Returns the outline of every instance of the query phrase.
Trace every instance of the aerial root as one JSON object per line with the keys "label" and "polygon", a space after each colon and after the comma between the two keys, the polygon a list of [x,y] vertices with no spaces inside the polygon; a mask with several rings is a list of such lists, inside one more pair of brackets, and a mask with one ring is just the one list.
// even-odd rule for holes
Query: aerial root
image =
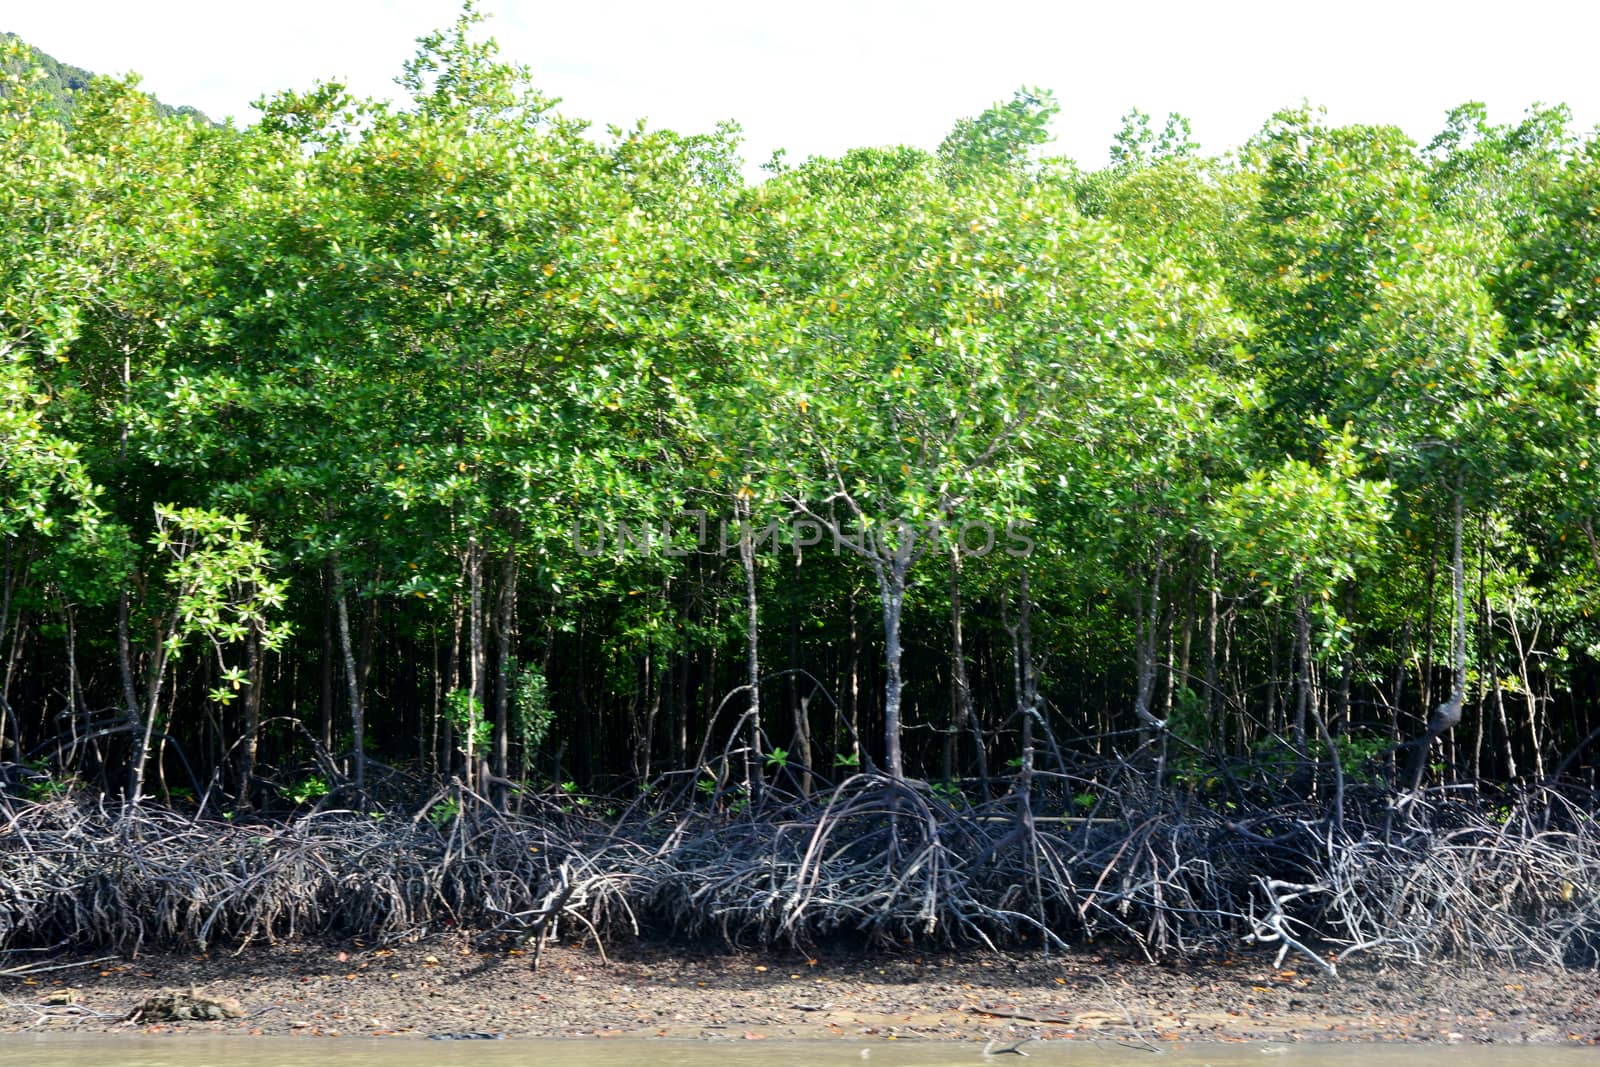
{"label": "aerial root", "polygon": [[1542,788],[1493,812],[1420,800],[1402,807],[1368,801],[1336,823],[1304,802],[1225,812],[1132,785],[1102,795],[1095,818],[1045,814],[1048,797],[954,804],[924,785],[865,773],[811,798],[768,795],[759,811],[705,803],[670,811],[636,807],[611,820],[551,803],[513,816],[463,794],[458,814],[443,820],[329,810],[284,821],[252,823],[197,818],[154,807],[112,809],[63,799],[36,803],[0,802],[0,950],[206,948],[299,937],[361,938],[377,944],[414,940],[451,929],[478,934],[481,943],[542,946],[550,937],[710,937],[735,946],[809,949],[837,934],[882,945],[1064,946],[1107,937],[1134,946],[1151,958],[1224,949],[1252,940],[1298,953],[1332,976],[1336,961],[1361,954],[1412,961],[1449,956],[1592,966],[1600,956],[1600,842],[1591,801]]}

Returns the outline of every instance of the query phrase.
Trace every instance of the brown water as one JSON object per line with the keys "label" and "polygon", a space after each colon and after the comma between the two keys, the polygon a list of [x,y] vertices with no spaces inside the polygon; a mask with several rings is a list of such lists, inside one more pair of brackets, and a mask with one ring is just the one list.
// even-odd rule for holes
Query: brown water
{"label": "brown water", "polygon": [[1123,1047],[1111,1042],[1063,1041],[1030,1044],[1027,1061],[1011,1056],[985,1057],[979,1043],[855,1042],[715,1042],[612,1040],[550,1040],[441,1042],[406,1039],[346,1039],[174,1036],[65,1036],[21,1034],[0,1036],[0,1067],[437,1067],[791,1067],[950,1067],[985,1064],[995,1067],[1110,1067],[1137,1063],[1171,1067],[1576,1067],[1600,1062],[1594,1049],[1572,1047],[1389,1045],[1252,1045]]}

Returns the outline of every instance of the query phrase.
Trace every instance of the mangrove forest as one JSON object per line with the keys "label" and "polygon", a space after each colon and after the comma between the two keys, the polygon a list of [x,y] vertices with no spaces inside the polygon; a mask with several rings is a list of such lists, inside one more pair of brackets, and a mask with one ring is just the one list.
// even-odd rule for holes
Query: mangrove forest
{"label": "mangrove forest", "polygon": [[1050,155],[1056,98],[1035,88],[957,122],[936,150],[879,146],[744,171],[737,130],[593,129],[496,53],[469,10],[404,64],[396,102],[354,98],[336,82],[263,96],[248,128],[161,108],[130,79],[94,78],[65,92],[13,38],[0,72],[0,948],[232,943],[314,933],[409,939],[450,926],[539,943],[554,930],[804,946],[826,939],[1059,946],[1104,935],[1160,956],[1255,940],[1332,970],[1340,957],[1478,954],[1592,966],[1600,947],[1600,205],[1600,138],[1543,104],[1506,125],[1466,102],[1422,145],[1391,126],[1332,126],[1310,105],[1279,110],[1238,150],[1205,155],[1182,118],[1129,113],[1100,170]]}

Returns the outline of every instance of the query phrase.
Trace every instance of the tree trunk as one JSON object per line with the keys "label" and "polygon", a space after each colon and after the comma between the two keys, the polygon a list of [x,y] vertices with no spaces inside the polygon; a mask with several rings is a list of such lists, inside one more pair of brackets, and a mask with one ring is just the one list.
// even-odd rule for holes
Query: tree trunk
{"label": "tree trunk", "polygon": [[158,629],[152,652],[152,665],[147,684],[147,695],[141,732],[135,731],[136,745],[130,761],[128,793],[129,803],[136,806],[142,802],[142,791],[146,775],[146,766],[159,710],[168,652],[163,633]]}
{"label": "tree trunk", "polygon": [[1539,703],[1529,667],[1529,660],[1535,651],[1538,634],[1538,626],[1524,643],[1514,607],[1507,615],[1508,627],[1516,647],[1518,659],[1518,669],[1527,708],[1531,748],[1534,761],[1534,773],[1541,780],[1545,780],[1545,770],[1542,757],[1541,739],[1539,729]]}
{"label": "tree trunk", "polygon": [[[24,653],[29,626],[27,613],[19,610],[11,631],[11,648],[5,659],[4,675],[0,680],[0,726],[9,721],[10,736],[13,750],[20,762],[25,749],[20,718],[10,706],[9,700],[16,671]],[[138,724],[138,711],[136,706],[129,720],[129,729],[136,729]]]}
{"label": "tree trunk", "polygon": [[464,777],[469,789],[479,790],[476,737],[480,711],[483,707],[485,663],[483,584],[483,551],[475,537],[468,540],[469,619],[469,660],[467,722],[463,737],[465,760]]}
{"label": "tree trunk", "polygon": [[1019,582],[1019,611],[1016,655],[1018,663],[1017,672],[1020,680],[1019,711],[1021,715],[1022,759],[1018,785],[1019,790],[1025,798],[1031,798],[1031,786],[1035,765],[1035,721],[1038,714],[1037,680],[1033,668],[1031,647],[1031,594],[1027,569],[1022,569]]}
{"label": "tree trunk", "polygon": [[140,703],[137,695],[131,651],[130,628],[130,594],[125,587],[119,596],[118,607],[117,632],[119,670],[126,717],[130,728],[137,729],[140,718]]}
{"label": "tree trunk", "polygon": [[1312,672],[1311,651],[1311,620],[1308,600],[1303,594],[1296,598],[1295,612],[1296,642],[1295,653],[1296,675],[1296,708],[1292,736],[1293,745],[1302,759],[1307,755],[1308,729],[1308,716],[1315,697]]}
{"label": "tree trunk", "polygon": [[1459,477],[1454,502],[1452,566],[1453,631],[1452,636],[1453,679],[1451,697],[1432,711],[1424,736],[1417,743],[1411,779],[1411,789],[1415,792],[1420,786],[1432,743],[1460,722],[1465,698],[1466,674],[1466,618],[1463,546],[1464,488]]}
{"label": "tree trunk", "polygon": [[252,806],[251,798],[254,773],[258,755],[260,712],[264,678],[262,638],[258,627],[252,625],[246,639],[247,677],[244,705],[244,734],[241,747],[237,793],[239,808],[249,810]]}
{"label": "tree trunk", "polygon": [[873,563],[880,589],[885,633],[885,698],[884,715],[885,761],[889,775],[895,779],[903,779],[901,704],[903,691],[901,622],[906,584],[906,564],[903,554],[898,554],[887,562],[874,559]]}
{"label": "tree trunk", "polygon": [[[58,765],[76,770],[80,756],[78,750],[80,726],[79,712],[82,702],[77,665],[76,646],[76,630],[74,614],[70,605],[62,604],[61,609],[67,659],[67,714],[69,729],[70,747],[63,756],[57,743]],[[88,734],[86,727],[82,732]]]}
{"label": "tree trunk", "polygon": [[[789,653],[787,690],[793,724],[793,749],[798,770],[794,776],[801,796],[809,796],[812,788],[812,748],[809,709],[811,694],[800,696],[801,630],[801,616],[799,612],[791,612],[788,638]],[[798,585],[800,578],[801,555],[797,550],[791,579]]]}
{"label": "tree trunk", "polygon": [[[0,587],[0,647],[4,647],[4,641],[10,626],[13,591],[20,579],[14,566],[12,538],[4,538],[4,575]],[[9,656],[3,681],[0,681],[0,759],[4,753],[10,716],[9,704],[5,694],[9,692],[9,685],[11,669]],[[23,757],[19,743],[14,754],[16,762],[21,762]],[[124,625],[119,631],[125,641],[126,629]],[[128,712],[132,712],[132,701],[127,704]]]}
{"label": "tree trunk", "polygon": [[1207,734],[1220,756],[1225,750],[1225,737],[1221,726],[1222,708],[1219,677],[1218,646],[1219,611],[1219,591],[1217,587],[1217,550],[1213,547],[1208,554],[1208,599],[1205,629],[1205,667],[1204,680]]}
{"label": "tree trunk", "polygon": [[1156,562],[1153,568],[1148,593],[1148,605],[1137,616],[1136,653],[1136,690],[1134,711],[1141,728],[1163,729],[1166,724],[1152,713],[1152,702],[1157,674],[1156,655],[1159,638],[1158,632],[1161,609],[1161,586],[1164,558],[1158,541]]}
{"label": "tree trunk", "polygon": [[956,756],[959,735],[966,727],[970,714],[970,693],[965,662],[960,585],[960,545],[953,541],[950,549],[949,568],[949,592],[951,639],[951,715],[945,736],[943,758],[943,779],[953,781],[958,775]]}
{"label": "tree trunk", "polygon": [[336,613],[342,658],[344,662],[351,719],[352,745],[352,776],[355,790],[358,795],[365,793],[365,721],[357,667],[352,645],[344,575],[339,555],[335,553],[332,557],[332,571],[334,579]]}
{"label": "tree trunk", "polygon": [[661,676],[660,661],[662,654],[657,652],[652,641],[644,661],[644,677],[645,711],[640,731],[639,760],[641,782],[650,782],[653,771],[653,756],[657,722],[661,711],[664,685]]}
{"label": "tree trunk", "polygon": [[319,702],[320,724],[319,736],[324,750],[331,754],[334,747],[334,709],[335,639],[335,584],[332,561],[326,560],[323,567],[324,596],[323,602],[322,649],[320,669],[320,687]]}
{"label": "tree trunk", "polygon": [[744,583],[747,639],[746,646],[746,685],[748,689],[748,706],[746,714],[748,737],[745,760],[745,782],[753,808],[758,804],[763,785],[759,640],[759,607],[755,556],[752,527],[753,519],[748,497],[742,495],[736,498],[736,515],[740,524],[739,552]]}
{"label": "tree trunk", "polygon": [[[495,736],[492,769],[498,779],[509,779],[509,710],[513,675],[513,645],[516,610],[517,561],[514,547],[508,547],[501,565],[500,584],[496,621],[497,641],[496,655],[497,665],[493,712]],[[493,789],[496,806],[504,811],[506,798],[503,785],[497,783]]]}
{"label": "tree trunk", "polygon": [[[1192,693],[1191,674],[1191,658],[1198,589],[1197,568],[1191,564],[1186,582],[1184,595],[1185,609],[1178,645],[1177,669],[1173,673],[1169,692],[1187,689]],[[1173,706],[1169,699],[1168,707],[1169,715]]]}
{"label": "tree trunk", "polygon": [[[1352,634],[1341,655],[1337,695],[1331,712],[1328,717],[1329,732],[1335,736],[1346,736],[1349,732],[1353,677],[1355,665],[1356,636]],[[1342,612],[1345,619],[1353,618],[1355,612],[1356,590],[1354,581],[1347,581],[1344,586]]]}
{"label": "tree trunk", "polygon": [[[375,595],[366,601],[365,610],[361,612],[359,619],[358,639],[355,644],[358,683],[364,709],[373,657],[373,646],[379,623],[378,610],[379,598]],[[375,569],[372,585],[376,589],[381,587],[382,567],[381,562]]]}
{"label": "tree trunk", "polygon": [[847,673],[846,697],[848,701],[848,721],[851,734],[852,754],[858,767],[862,765],[863,757],[860,742],[860,707],[862,637],[859,623],[856,590],[853,585],[849,595],[848,614],[848,639],[849,645]]}

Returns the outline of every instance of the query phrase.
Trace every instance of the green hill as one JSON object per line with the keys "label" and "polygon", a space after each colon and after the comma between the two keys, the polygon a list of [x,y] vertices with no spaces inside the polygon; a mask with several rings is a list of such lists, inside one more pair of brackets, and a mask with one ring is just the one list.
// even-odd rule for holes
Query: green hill
{"label": "green hill", "polygon": [[[78,96],[97,75],[93,72],[62,62],[32,46],[27,44],[34,64],[46,72],[45,84],[65,113],[70,113]],[[176,106],[165,103],[151,96],[158,111],[163,117],[190,116],[203,123],[211,123],[209,117],[197,109],[189,106]],[[17,35],[7,32],[0,32],[0,41],[20,40]]]}

